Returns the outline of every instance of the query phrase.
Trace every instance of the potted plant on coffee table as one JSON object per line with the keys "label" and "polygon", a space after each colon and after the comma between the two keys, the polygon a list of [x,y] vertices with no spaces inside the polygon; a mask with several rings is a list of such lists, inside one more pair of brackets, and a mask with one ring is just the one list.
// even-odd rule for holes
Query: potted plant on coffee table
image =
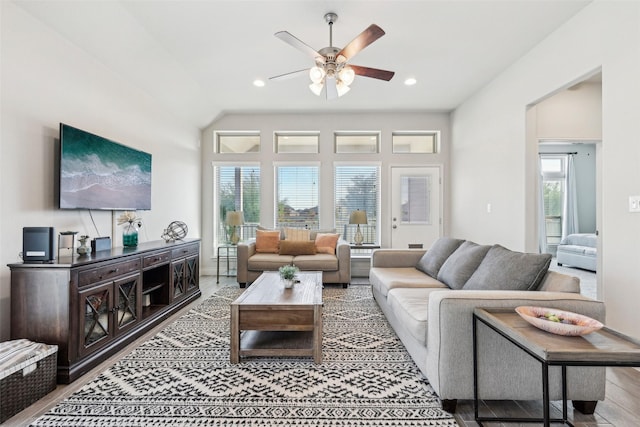
{"label": "potted plant on coffee table", "polygon": [[299,270],[297,266],[293,265],[286,265],[279,268],[280,277],[283,283],[285,288],[291,288],[295,281],[295,277]]}

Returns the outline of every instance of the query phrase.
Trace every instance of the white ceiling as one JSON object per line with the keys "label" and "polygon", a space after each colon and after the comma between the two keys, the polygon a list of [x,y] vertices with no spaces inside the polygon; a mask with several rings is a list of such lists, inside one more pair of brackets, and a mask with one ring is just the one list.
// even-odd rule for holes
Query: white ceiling
{"label": "white ceiling", "polygon": [[[222,113],[230,111],[368,111],[372,110],[433,111],[451,111],[590,2],[586,0],[476,0],[464,1],[438,0],[331,1],[145,0],[100,1],[16,0],[16,4],[49,26],[134,86],[139,88],[177,116],[198,127],[204,127]],[[311,59],[273,36],[276,31],[286,30],[317,50],[329,45],[329,31],[323,17],[329,10],[340,15],[333,29],[333,44],[341,48],[372,23],[378,24],[387,34],[351,59],[350,63],[395,71],[395,77],[389,82],[357,76],[350,93],[330,102],[309,92],[307,76],[274,82],[267,81],[269,77],[313,66]],[[408,77],[415,77],[419,82],[410,88],[402,83]],[[267,80],[266,87],[258,88],[251,83],[258,78]]]}

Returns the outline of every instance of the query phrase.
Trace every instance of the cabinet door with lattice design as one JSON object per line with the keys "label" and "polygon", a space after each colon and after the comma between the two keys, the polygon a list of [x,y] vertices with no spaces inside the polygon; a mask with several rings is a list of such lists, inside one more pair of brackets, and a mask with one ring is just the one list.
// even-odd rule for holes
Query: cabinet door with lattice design
{"label": "cabinet door with lattice design", "polygon": [[117,334],[131,327],[140,319],[141,307],[141,300],[140,273],[117,280],[114,282],[116,294],[115,309],[116,320],[115,324],[116,328],[115,333]]}
{"label": "cabinet door with lattice design", "polygon": [[178,261],[174,261],[171,265],[172,275],[171,273],[172,280],[171,293],[173,301],[179,299],[186,295],[185,268],[185,264],[184,259]]}
{"label": "cabinet door with lattice design", "polygon": [[80,317],[81,321],[80,326],[80,354],[84,355],[108,343],[113,335],[113,318],[112,314],[113,300],[113,282],[109,282],[104,284],[84,290],[79,292],[80,302]]}
{"label": "cabinet door with lattice design", "polygon": [[194,291],[199,288],[199,256],[191,257],[185,260],[185,280],[188,294]]}

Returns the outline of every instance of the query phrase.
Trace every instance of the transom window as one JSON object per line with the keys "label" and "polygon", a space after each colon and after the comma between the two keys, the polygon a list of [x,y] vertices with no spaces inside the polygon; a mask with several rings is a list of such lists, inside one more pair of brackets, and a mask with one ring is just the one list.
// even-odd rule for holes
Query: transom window
{"label": "transom window", "polygon": [[401,132],[393,132],[392,137],[392,147],[393,153],[426,153],[428,154],[437,153],[438,149],[439,131],[417,131],[413,132],[409,131],[403,131]]}
{"label": "transom window", "polygon": [[380,132],[335,132],[335,153],[379,153]]}
{"label": "transom window", "polygon": [[220,131],[214,133],[214,151],[220,153],[255,153],[260,152],[260,132],[244,131],[246,132],[226,132]]}
{"label": "transom window", "polygon": [[302,133],[286,132],[275,132],[275,153],[319,153],[319,142],[320,134],[317,132],[306,132]]}

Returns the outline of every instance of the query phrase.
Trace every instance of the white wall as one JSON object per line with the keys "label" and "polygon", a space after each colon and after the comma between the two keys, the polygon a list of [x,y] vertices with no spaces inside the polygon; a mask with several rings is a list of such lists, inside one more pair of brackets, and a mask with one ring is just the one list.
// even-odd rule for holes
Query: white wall
{"label": "white wall", "polygon": [[[215,121],[202,133],[203,207],[203,237],[202,246],[203,272],[215,275],[215,254],[213,238],[213,227],[217,211],[213,205],[213,162],[230,161],[242,162],[253,161],[262,161],[262,185],[261,222],[264,226],[273,226],[274,199],[273,170],[272,163],[277,160],[321,161],[321,177],[333,177],[333,161],[368,161],[381,163],[382,198],[381,203],[381,245],[389,245],[391,228],[388,186],[391,165],[443,165],[444,199],[444,232],[448,233],[448,183],[448,165],[450,138],[449,113],[407,112],[403,113],[369,113],[357,114],[351,113],[329,114],[324,113],[312,114],[228,114]],[[392,131],[441,130],[441,152],[437,154],[393,154],[391,146]],[[245,154],[213,154],[213,132],[222,130],[237,131],[261,131],[261,152]],[[275,131],[298,131],[320,131],[320,153],[311,155],[275,154],[273,147],[273,136]],[[381,148],[379,154],[334,154],[334,131],[381,131]],[[333,228],[333,181],[322,180],[320,188],[320,208],[321,228]]]}
{"label": "white wall", "polygon": [[[72,230],[95,237],[97,233],[87,211],[62,211],[55,208],[55,149],[59,123],[63,122],[152,154],[152,211],[139,212],[145,223],[139,236],[142,241],[159,240],[163,229],[173,220],[184,220],[190,228],[189,237],[199,237],[201,210],[200,195],[199,130],[178,120],[156,106],[156,102],[145,94],[129,86],[90,56],[11,3],[0,2],[1,24],[1,69],[0,220],[0,340],[10,339],[10,272],[6,265],[20,261],[18,254],[22,249],[22,227],[27,226],[54,226],[57,231]],[[94,211],[93,216],[101,236],[111,236],[113,223],[111,212]],[[121,246],[121,230],[118,226],[113,237],[115,246]]]}
{"label": "white wall", "polygon": [[[602,68],[602,140],[602,194],[600,218],[603,298],[607,306],[607,324],[627,333],[638,335],[640,288],[636,277],[640,256],[635,236],[640,235],[640,215],[627,212],[627,197],[640,193],[640,145],[635,142],[640,132],[640,86],[637,79],[640,74],[640,2],[595,1],[506,70],[497,78],[456,110],[452,116],[452,189],[451,193],[452,233],[484,243],[497,242],[517,250],[536,248],[530,231],[535,225],[535,216],[530,200],[534,197],[535,167],[537,148],[526,145],[526,107]],[[495,209],[488,215],[484,206],[490,200]]]}
{"label": "white wall", "polygon": [[586,83],[577,85],[573,89],[561,91],[537,104],[537,135],[540,140],[549,139],[562,140],[600,140],[602,136],[602,85],[598,83]]}

